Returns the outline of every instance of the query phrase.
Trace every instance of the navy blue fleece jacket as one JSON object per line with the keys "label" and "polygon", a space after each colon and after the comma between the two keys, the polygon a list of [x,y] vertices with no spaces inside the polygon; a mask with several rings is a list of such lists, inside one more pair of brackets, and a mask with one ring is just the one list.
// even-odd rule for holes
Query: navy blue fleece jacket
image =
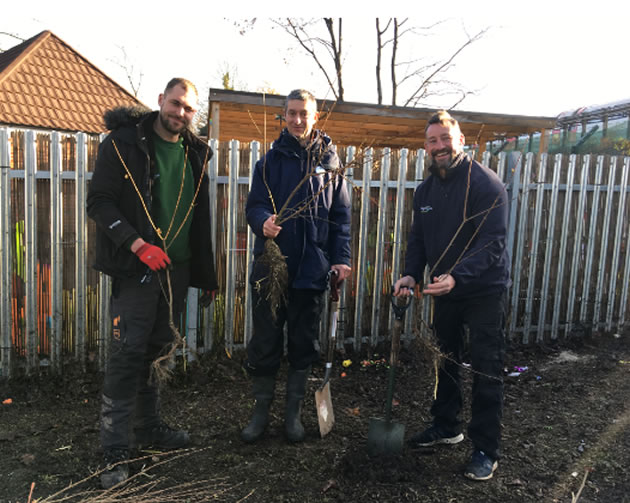
{"label": "navy blue fleece jacket", "polygon": [[340,264],[350,265],[350,201],[347,184],[340,170],[341,164],[330,138],[318,130],[314,130],[309,147],[305,149],[285,128],[265,156],[257,162],[246,206],[247,221],[256,236],[254,248],[255,263],[250,281],[254,282],[266,276],[266,272],[256,260],[263,251],[264,243],[263,224],[273,214],[280,211],[298,185],[299,187],[280,217],[290,217],[279,225],[283,228],[275,239],[287,261],[290,285],[294,288],[325,290],[327,275],[331,265]]}
{"label": "navy blue fleece jacket", "polygon": [[418,186],[414,195],[413,208],[414,214],[407,247],[404,274],[413,276],[417,282],[422,282],[424,269],[427,264],[433,271],[431,278],[449,272],[454,278],[457,284],[448,295],[453,298],[487,295],[501,291],[510,286],[510,268],[509,255],[506,245],[508,206],[507,194],[503,183],[493,171],[472,160],[468,155],[462,155],[460,161],[448,171],[443,180],[432,166],[430,176]]}

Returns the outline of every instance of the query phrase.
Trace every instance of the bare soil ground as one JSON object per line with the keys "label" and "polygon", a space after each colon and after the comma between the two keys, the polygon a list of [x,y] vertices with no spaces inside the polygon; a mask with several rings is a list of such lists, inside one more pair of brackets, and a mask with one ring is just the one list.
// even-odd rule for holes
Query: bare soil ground
{"label": "bare soil ground", "polygon": [[[378,502],[570,502],[587,476],[579,502],[630,503],[630,402],[630,334],[604,335],[542,347],[512,347],[506,360],[503,456],[493,480],[486,482],[470,482],[461,475],[472,445],[467,440],[455,446],[416,451],[406,449],[401,456],[370,458],[365,449],[370,418],[383,416],[388,371],[384,365],[360,366],[367,355],[338,355],[331,387],[336,417],[335,428],[323,440],[319,436],[313,394],[323,375],[323,366],[314,367],[303,414],[308,439],[301,445],[290,445],[285,441],[282,422],[286,368],[281,373],[271,424],[265,439],[255,445],[243,445],[238,434],[247,421],[252,407],[249,382],[241,369],[238,356],[208,355],[186,369],[178,367],[171,382],[164,388],[164,415],[171,424],[187,429],[193,436],[193,449],[175,454],[136,453],[145,457],[132,463],[132,472],[137,475],[129,488],[144,487],[134,493],[103,494],[94,475],[100,460],[97,426],[101,377],[97,372],[83,373],[69,367],[60,378],[46,375],[0,382],[0,402],[10,398],[13,403],[0,405],[0,503],[26,502],[31,501],[118,501]],[[394,421],[405,424],[407,437],[430,422],[429,410],[434,382],[432,369],[413,346],[403,349],[395,394]],[[464,395],[469,398],[471,375],[466,374]],[[341,378],[342,360],[348,358],[353,361]],[[528,367],[518,376],[506,376],[516,367]],[[171,496],[158,491],[171,490]]]}

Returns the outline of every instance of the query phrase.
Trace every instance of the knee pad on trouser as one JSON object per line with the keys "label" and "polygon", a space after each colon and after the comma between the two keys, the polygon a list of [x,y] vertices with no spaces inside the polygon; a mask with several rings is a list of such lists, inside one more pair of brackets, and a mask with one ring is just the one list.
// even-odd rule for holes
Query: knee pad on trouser
{"label": "knee pad on trouser", "polygon": [[100,421],[100,432],[101,446],[105,449],[117,448],[118,449],[128,449],[129,447],[131,420],[134,410],[135,402],[135,398],[117,399],[112,399],[103,393],[102,398]]}

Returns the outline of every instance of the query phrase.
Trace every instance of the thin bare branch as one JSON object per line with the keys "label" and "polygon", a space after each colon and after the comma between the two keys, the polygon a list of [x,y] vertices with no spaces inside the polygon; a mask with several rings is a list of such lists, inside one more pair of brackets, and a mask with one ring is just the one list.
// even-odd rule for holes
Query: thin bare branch
{"label": "thin bare branch", "polygon": [[396,59],[398,47],[399,37],[399,24],[397,18],[394,18],[394,27],[393,25],[394,32],[390,73],[391,71],[392,93],[392,105],[396,107],[396,102],[398,85],[396,79]]}
{"label": "thin bare branch", "polygon": [[489,29],[485,28],[472,37],[469,37],[467,41],[462,44],[447,60],[440,65],[426,78],[423,81],[414,93],[406,100],[405,106],[408,106],[415,98],[432,80],[436,75],[448,67],[457,56],[467,47],[482,37]]}
{"label": "thin bare branch", "polygon": [[297,41],[304,50],[309,54],[321,71],[325,78],[336,99],[339,99],[338,94],[333,82],[312,45],[313,40],[326,47],[326,44],[320,39],[312,39],[307,33],[304,27],[311,23],[300,25],[292,18],[286,18],[286,21],[272,20],[273,23],[280,27]]}

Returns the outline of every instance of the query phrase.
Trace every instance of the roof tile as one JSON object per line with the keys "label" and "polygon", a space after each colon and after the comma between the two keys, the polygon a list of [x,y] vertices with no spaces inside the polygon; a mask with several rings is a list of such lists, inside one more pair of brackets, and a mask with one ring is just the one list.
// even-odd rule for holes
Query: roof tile
{"label": "roof tile", "polygon": [[0,104],[8,106],[0,106],[0,123],[24,126],[33,126],[73,131],[104,132],[103,114],[107,109],[122,105],[143,105],[139,101],[51,32],[46,31],[0,54]]}

